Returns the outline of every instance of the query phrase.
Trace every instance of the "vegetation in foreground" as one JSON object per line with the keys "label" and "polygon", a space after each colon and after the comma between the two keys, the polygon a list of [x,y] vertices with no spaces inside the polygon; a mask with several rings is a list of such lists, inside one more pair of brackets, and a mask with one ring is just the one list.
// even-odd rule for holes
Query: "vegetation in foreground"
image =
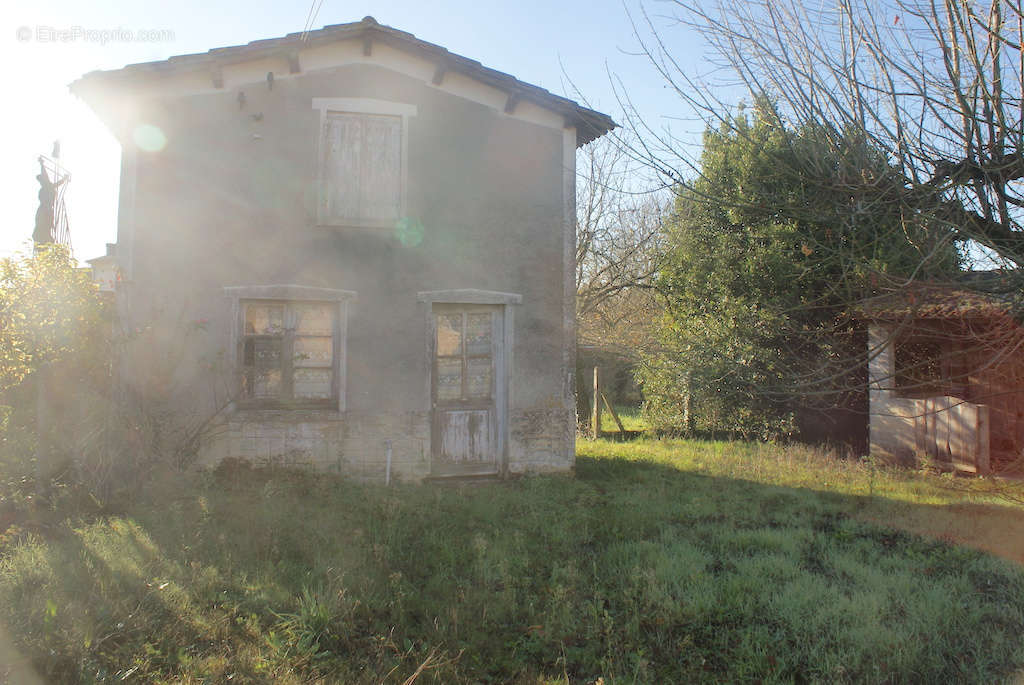
{"label": "vegetation in foreground", "polygon": [[974,550],[872,524],[865,520],[937,513],[952,504],[1020,512],[987,483],[956,493],[946,479],[833,459],[799,448],[675,441],[622,444],[583,441],[575,478],[553,476],[474,486],[368,486],[320,476],[223,468],[218,474],[164,479],[122,515],[7,530],[0,553],[0,620],[17,652],[24,658],[8,668],[33,667],[51,682],[143,681],[183,682],[563,682],[646,683],[703,681],[822,682],[991,682],[1005,678],[1024,663],[1024,574],[1018,566]]}

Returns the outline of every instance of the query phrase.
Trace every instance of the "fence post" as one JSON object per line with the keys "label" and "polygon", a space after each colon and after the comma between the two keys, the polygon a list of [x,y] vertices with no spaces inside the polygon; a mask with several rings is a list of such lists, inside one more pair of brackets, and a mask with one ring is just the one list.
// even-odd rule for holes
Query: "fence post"
{"label": "fence post", "polygon": [[601,437],[601,410],[599,380],[599,372],[596,365],[593,370],[593,392],[592,415],[592,429],[593,437],[596,439]]}
{"label": "fence post", "polygon": [[601,395],[604,405],[609,412],[616,423],[621,437],[626,437],[626,430],[623,425],[619,416],[613,406],[608,400],[606,395],[603,392]]}

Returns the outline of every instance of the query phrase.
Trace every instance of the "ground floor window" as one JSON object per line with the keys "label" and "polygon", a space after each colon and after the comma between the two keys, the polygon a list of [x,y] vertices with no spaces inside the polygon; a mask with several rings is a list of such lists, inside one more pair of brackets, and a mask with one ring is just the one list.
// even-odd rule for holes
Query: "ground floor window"
{"label": "ground floor window", "polygon": [[242,330],[239,339],[239,352],[242,402],[255,405],[335,405],[338,395],[339,321],[338,302],[250,301],[241,301]]}

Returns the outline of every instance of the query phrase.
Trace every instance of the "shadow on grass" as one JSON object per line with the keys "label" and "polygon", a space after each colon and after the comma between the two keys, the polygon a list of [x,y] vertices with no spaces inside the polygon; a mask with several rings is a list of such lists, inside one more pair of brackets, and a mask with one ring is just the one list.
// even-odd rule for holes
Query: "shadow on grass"
{"label": "shadow on grass", "polygon": [[[669,442],[667,451],[661,442],[652,441],[629,449],[652,462],[682,473],[729,472],[731,479],[751,479],[764,485],[766,481],[797,482],[804,486],[794,488],[842,498],[848,512],[864,521],[897,528],[951,543],[967,545],[1024,565],[1024,487],[1011,481],[948,477],[936,474],[883,466],[856,459],[840,458],[805,447],[801,453],[794,456],[794,448],[770,448],[763,450],[747,443],[697,441]],[[630,459],[607,459],[615,450],[600,449],[600,443],[588,442],[585,450],[606,457],[596,460],[632,463]],[[722,455],[739,447],[748,449],[747,453],[729,459]],[[684,456],[675,460],[666,457],[673,449]],[[840,494],[851,490],[869,492],[873,495]],[[917,503],[913,500],[928,500],[928,505]],[[584,456],[579,463],[588,463]]]}
{"label": "shadow on grass", "polygon": [[[154,489],[152,501],[131,511],[133,524],[116,519],[87,525],[81,539],[103,542],[105,567],[64,537],[15,550],[0,576],[0,613],[14,638],[44,666],[53,647],[111,672],[141,663],[140,678],[200,678],[237,672],[274,680],[321,678],[354,682],[401,682],[434,653],[438,667],[422,673],[423,682],[528,682],[557,677],[578,681],[685,682],[742,680],[988,682],[1004,677],[1024,662],[1019,636],[1024,629],[1024,574],[1016,567],[969,549],[867,523],[900,515],[925,520],[946,509],[693,473],[652,461],[579,457],[575,478],[551,476],[468,487],[359,485],[332,477],[248,471]],[[125,586],[147,582],[158,573],[182,592],[171,613],[148,603],[133,613]],[[91,616],[103,606],[130,630],[108,650],[83,647]],[[53,595],[85,602],[77,620],[55,633],[33,617]],[[189,658],[149,657],[143,633],[177,635],[190,641]],[[28,579],[33,555],[49,548],[63,572]],[[126,579],[108,563],[120,554],[140,570]],[[96,577],[88,594],[82,584]]]}

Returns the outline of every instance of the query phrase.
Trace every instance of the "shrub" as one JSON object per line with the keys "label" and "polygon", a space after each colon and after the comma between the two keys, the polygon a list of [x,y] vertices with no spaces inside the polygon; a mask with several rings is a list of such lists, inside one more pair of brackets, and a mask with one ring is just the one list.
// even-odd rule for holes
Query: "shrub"
{"label": "shrub", "polygon": [[[172,385],[176,359],[162,365],[150,365],[147,386],[118,377],[118,367],[131,347],[146,347],[150,326],[124,331],[115,317],[113,303],[98,292],[87,269],[79,268],[67,249],[59,246],[40,246],[32,255],[17,255],[0,261],[0,508],[18,508],[42,494],[50,506],[69,499],[88,509],[104,508],[133,494],[155,466],[181,467],[188,464],[211,417],[177,416],[162,399]],[[179,337],[201,332],[195,325]]]}

